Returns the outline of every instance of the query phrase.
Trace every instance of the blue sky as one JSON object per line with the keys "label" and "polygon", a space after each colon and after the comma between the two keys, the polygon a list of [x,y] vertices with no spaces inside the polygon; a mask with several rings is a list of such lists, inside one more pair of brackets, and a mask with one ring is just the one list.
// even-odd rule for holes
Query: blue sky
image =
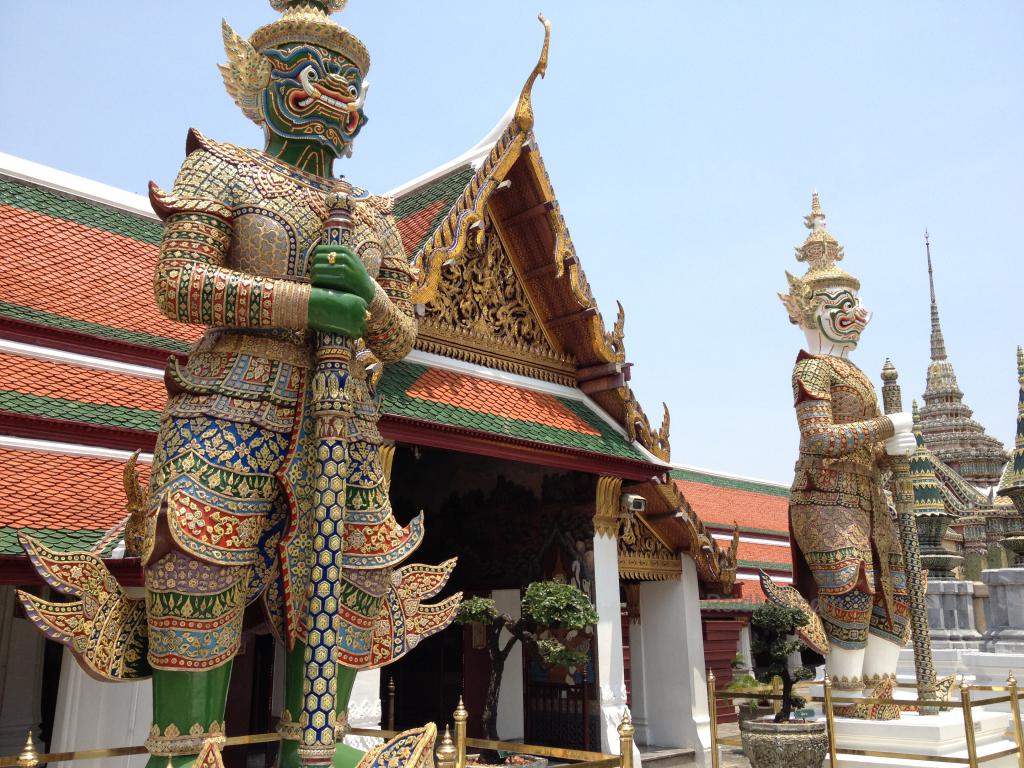
{"label": "blue sky", "polygon": [[[671,408],[674,461],[789,483],[797,442],[790,387],[791,366],[802,341],[775,296],[806,233],[801,222],[817,187],[832,231],[846,248],[845,268],[861,279],[863,300],[876,314],[853,358],[875,381],[887,355],[900,370],[906,404],[923,391],[928,356],[928,300],[922,231],[929,227],[946,344],[969,405],[990,433],[1011,444],[1016,410],[1015,346],[1024,342],[1020,310],[1020,213],[1024,172],[1024,4],[1017,2],[814,3],[551,0],[544,2],[353,0],[338,18],[366,42],[373,58],[367,128],[357,141],[355,157],[335,169],[374,191],[385,191],[458,155],[488,131],[516,96],[542,41],[536,11],[543,10],[554,26],[548,76],[535,87],[538,141],[583,265],[609,324],[618,298],[627,309],[626,340],[636,394],[656,422],[664,399]],[[225,95],[214,65],[223,60],[219,27],[222,15],[243,35],[274,17],[265,2],[33,2],[0,0],[0,40],[9,62],[0,83],[0,150],[140,193],[151,178],[167,186],[181,161],[186,129],[194,125],[215,139],[253,146],[262,138]]]}

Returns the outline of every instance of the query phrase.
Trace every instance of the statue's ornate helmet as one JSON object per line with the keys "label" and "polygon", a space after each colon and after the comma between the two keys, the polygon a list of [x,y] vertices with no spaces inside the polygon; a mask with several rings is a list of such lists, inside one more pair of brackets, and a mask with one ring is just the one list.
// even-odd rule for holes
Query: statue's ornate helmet
{"label": "statue's ornate helmet", "polygon": [[821,289],[843,287],[855,292],[860,289],[860,281],[836,265],[844,256],[843,248],[826,229],[826,215],[821,209],[818,193],[813,192],[811,212],[804,219],[805,226],[811,231],[801,246],[795,249],[797,261],[807,263],[809,270],[800,278],[786,271],[789,290],[787,294],[778,294],[785,306],[791,322],[805,328],[814,327],[814,318],[820,303],[815,294]]}
{"label": "statue's ornate helmet", "polygon": [[331,20],[330,14],[341,11],[348,0],[270,0],[271,6],[282,14],[280,18],[255,30],[247,41],[233,31],[225,20],[222,25],[225,48],[229,63],[219,66],[227,90],[246,116],[261,125],[264,121],[260,106],[261,93],[270,81],[271,65],[262,52],[289,43],[301,43],[315,45],[342,55],[351,61],[365,77],[370,65],[370,56],[364,44],[350,31]]}

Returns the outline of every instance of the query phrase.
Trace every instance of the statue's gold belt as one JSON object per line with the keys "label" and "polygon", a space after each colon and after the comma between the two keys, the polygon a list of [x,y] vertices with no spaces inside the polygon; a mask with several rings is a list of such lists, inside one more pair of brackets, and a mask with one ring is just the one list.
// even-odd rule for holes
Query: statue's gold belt
{"label": "statue's gold belt", "polygon": [[278,361],[302,367],[312,367],[312,351],[304,332],[283,332],[279,335],[243,333],[211,328],[198,343],[195,352],[235,352]]}

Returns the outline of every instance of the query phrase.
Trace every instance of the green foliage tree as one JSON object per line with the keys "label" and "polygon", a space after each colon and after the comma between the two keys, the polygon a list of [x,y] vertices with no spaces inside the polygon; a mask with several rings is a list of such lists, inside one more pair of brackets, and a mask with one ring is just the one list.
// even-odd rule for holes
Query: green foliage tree
{"label": "green foliage tree", "polygon": [[803,644],[794,636],[797,628],[806,624],[808,620],[799,609],[787,608],[766,602],[758,606],[752,613],[751,624],[761,630],[756,636],[751,648],[756,657],[768,658],[768,665],[760,670],[757,676],[762,682],[769,683],[776,675],[782,679],[782,707],[775,717],[775,723],[789,720],[793,709],[802,707],[805,702],[802,698],[793,695],[793,687],[796,682],[813,678],[814,671],[804,665],[792,671],[788,663],[790,656],[801,649]]}
{"label": "green foliage tree", "polygon": [[[516,642],[520,642],[536,651],[545,665],[552,666],[571,666],[582,663],[587,659],[587,651],[570,648],[556,638],[541,638],[540,634],[546,629],[582,630],[595,624],[598,618],[594,608],[585,594],[573,586],[553,581],[540,581],[527,586],[521,604],[521,618],[515,619],[498,612],[493,599],[478,597],[467,599],[461,604],[456,620],[460,625],[478,624],[487,627],[487,645],[491,666],[491,670],[482,718],[486,739],[496,739],[497,705],[505,663]],[[502,645],[501,630],[507,631],[511,636]]]}

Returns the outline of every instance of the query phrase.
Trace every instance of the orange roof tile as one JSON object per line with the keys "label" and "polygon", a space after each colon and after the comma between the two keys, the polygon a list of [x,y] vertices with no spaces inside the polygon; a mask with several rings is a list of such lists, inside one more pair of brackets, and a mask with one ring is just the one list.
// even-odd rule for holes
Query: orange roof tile
{"label": "orange roof tile", "polygon": [[0,389],[47,397],[68,399],[82,402],[160,411],[166,402],[166,390],[162,381],[137,377],[126,374],[93,369],[66,363],[46,361],[0,352]]}
{"label": "orange roof tile", "polygon": [[791,567],[791,551],[789,547],[747,542],[741,539],[738,552],[738,560],[762,563],[778,563],[787,567]]}
{"label": "orange roof tile", "polygon": [[675,478],[674,481],[701,520],[706,523],[720,523],[731,527],[734,521],[742,527],[750,527],[773,530],[788,535],[788,500],[786,496],[770,494]]}
{"label": "orange roof tile", "polygon": [[551,395],[532,391],[511,385],[487,380],[438,368],[431,368],[416,380],[405,392],[409,397],[444,404],[504,418],[522,421],[599,437],[599,432]]}
{"label": "orange roof tile", "polygon": [[198,338],[202,329],[171,321],[160,314],[153,299],[152,278],[158,254],[157,246],[85,225],[8,205],[0,205],[0,251],[4,258],[4,269],[0,271],[0,300],[82,321],[189,342]]}
{"label": "orange roof tile", "polygon": [[[0,508],[0,527],[74,530],[106,530],[121,522],[127,514],[122,477],[124,463],[117,460],[64,455],[0,448],[0,496],[4,501]],[[139,470],[144,487],[148,479],[149,467],[139,464]]]}
{"label": "orange roof tile", "polygon": [[759,602],[765,601],[766,597],[760,585],[759,581],[743,580],[736,582],[740,585],[741,589],[740,599],[745,600]]}

